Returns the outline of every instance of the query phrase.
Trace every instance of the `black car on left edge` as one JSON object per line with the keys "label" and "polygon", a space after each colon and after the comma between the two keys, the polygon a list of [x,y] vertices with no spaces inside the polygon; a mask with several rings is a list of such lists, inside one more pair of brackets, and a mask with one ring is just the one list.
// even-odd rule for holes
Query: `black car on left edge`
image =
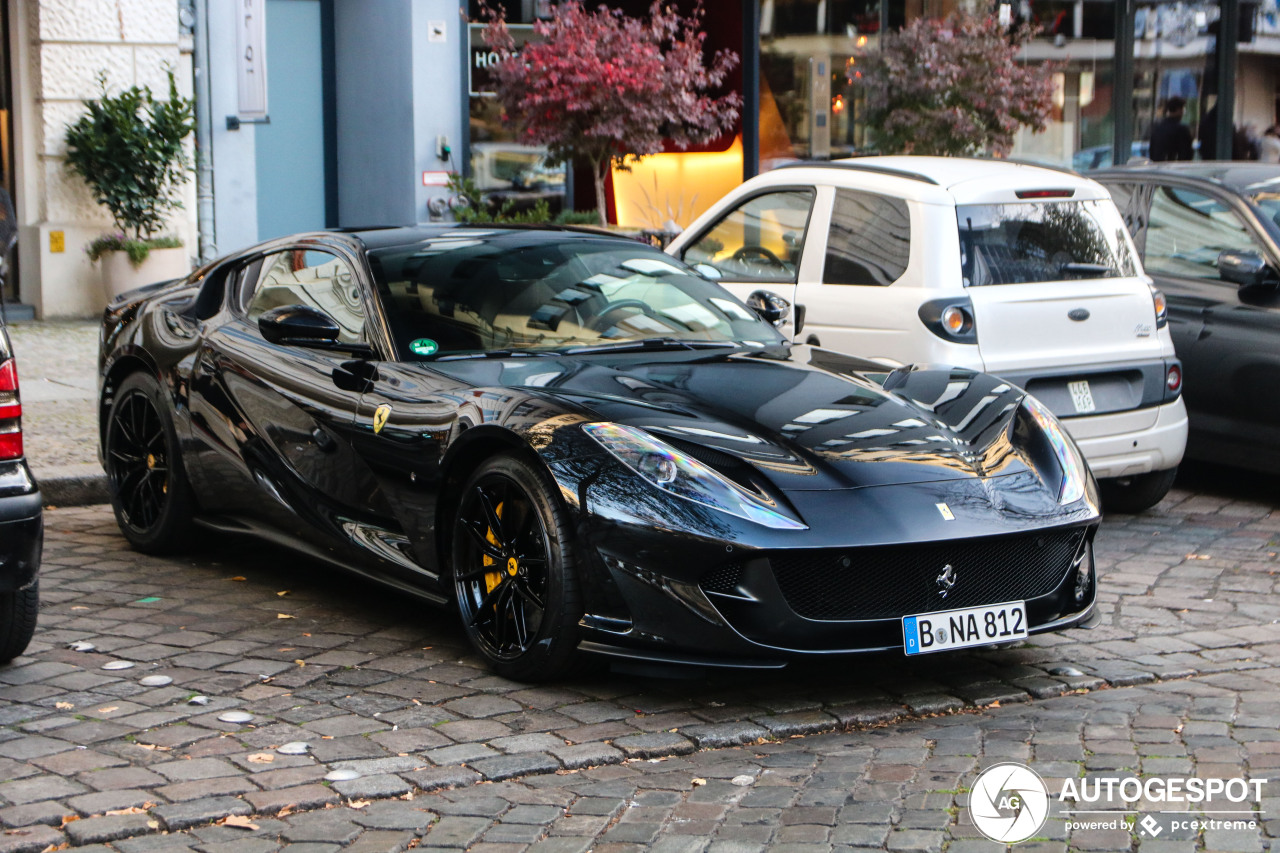
{"label": "black car on left edge", "polygon": [[641,243],[579,230],[426,226],[307,234],[265,243],[202,267],[188,278],[124,295],[105,311],[101,357],[101,442],[117,519],[126,538],[141,551],[182,548],[193,525],[264,536],[401,590],[458,608],[468,639],[497,673],[520,679],[548,679],[568,672],[583,653],[677,662],[773,668],[798,657],[895,648],[910,654],[1001,643],[1087,621],[1097,590],[1091,544],[1099,521],[1096,487],[1074,444],[1042,404],[995,376],[950,367],[889,367],[818,348],[791,346],[768,321],[789,306],[761,300],[756,312],[683,264]]}
{"label": "black car on left edge", "polygon": [[41,496],[24,455],[17,367],[9,337],[4,324],[0,322],[0,663],[8,662],[25,650],[34,633],[38,610],[38,577],[42,548],[42,509]]}

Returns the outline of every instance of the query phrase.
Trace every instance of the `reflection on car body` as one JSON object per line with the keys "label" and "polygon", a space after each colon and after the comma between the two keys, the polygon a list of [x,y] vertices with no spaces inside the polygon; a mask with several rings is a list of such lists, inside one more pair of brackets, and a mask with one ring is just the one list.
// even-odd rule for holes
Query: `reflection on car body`
{"label": "reflection on car body", "polygon": [[812,346],[795,346],[721,287],[648,246],[587,232],[509,228],[418,227],[300,235],[263,244],[212,263],[181,281],[128,294],[111,305],[104,320],[101,406],[103,451],[120,528],[137,549],[157,552],[184,546],[192,524],[264,536],[405,591],[459,609],[469,640],[494,670],[513,679],[553,678],[572,669],[581,654],[769,668],[798,657],[890,649],[912,653],[955,647],[955,637],[934,647],[903,619],[960,607],[1025,618],[1018,634],[1059,629],[1090,619],[1097,590],[1091,543],[1099,521],[1096,488],[1074,444],[1043,405],[1009,382],[973,370],[883,366]]}

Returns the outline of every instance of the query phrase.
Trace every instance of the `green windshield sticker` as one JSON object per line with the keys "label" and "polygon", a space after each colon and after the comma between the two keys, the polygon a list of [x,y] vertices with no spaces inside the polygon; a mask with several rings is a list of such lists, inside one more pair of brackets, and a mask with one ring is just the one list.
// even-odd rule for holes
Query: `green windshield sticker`
{"label": "green windshield sticker", "polygon": [[431,339],[423,338],[412,341],[409,345],[411,351],[415,354],[422,356],[429,356],[435,354],[439,348],[437,342]]}

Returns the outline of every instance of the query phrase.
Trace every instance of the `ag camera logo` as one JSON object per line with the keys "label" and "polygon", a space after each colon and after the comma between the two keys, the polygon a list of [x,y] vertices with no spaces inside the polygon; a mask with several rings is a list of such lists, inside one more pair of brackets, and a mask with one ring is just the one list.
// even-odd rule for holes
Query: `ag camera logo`
{"label": "ag camera logo", "polygon": [[990,840],[1004,844],[1013,844],[1027,840],[1038,833],[1048,816],[1050,800],[1047,788],[1042,778],[1033,769],[1018,763],[1009,762],[993,765],[979,774],[970,793],[969,812],[975,826]]}

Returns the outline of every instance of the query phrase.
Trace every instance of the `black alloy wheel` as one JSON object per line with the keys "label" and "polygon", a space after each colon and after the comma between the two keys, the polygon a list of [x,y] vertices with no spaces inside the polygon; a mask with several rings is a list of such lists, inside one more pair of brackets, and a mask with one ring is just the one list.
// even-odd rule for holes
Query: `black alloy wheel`
{"label": "black alloy wheel", "polygon": [[106,468],[114,511],[121,531],[134,548],[149,553],[166,553],[174,550],[183,542],[191,527],[191,500],[173,427],[164,411],[161,390],[156,380],[146,374],[134,374],[121,383],[110,411],[104,439]]}
{"label": "black alloy wheel", "polygon": [[545,482],[545,474],[521,458],[500,455],[481,466],[465,484],[453,527],[453,570],[454,590],[464,627],[472,644],[499,675],[519,680],[537,681],[563,676],[576,664],[576,622],[580,618],[576,578],[573,571],[568,519]]}

